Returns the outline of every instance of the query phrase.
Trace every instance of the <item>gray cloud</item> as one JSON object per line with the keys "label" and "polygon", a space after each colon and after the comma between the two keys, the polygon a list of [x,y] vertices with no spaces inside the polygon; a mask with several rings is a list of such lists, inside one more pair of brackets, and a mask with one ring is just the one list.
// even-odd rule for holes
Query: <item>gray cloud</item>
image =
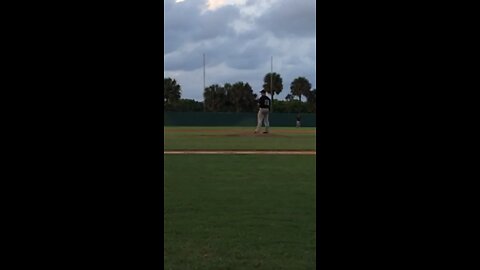
{"label": "gray cloud", "polygon": [[[203,53],[206,53],[207,86],[215,83],[222,84],[240,81],[247,82],[257,91],[262,87],[264,75],[270,71],[270,58],[274,56],[274,72],[280,73],[284,81],[284,89],[279,97],[283,98],[288,94],[291,81],[300,76],[306,77],[311,83],[313,88],[317,87],[315,68],[316,59],[315,0],[281,0],[247,1],[250,9],[260,4],[264,14],[252,14],[248,12],[242,12],[242,7],[230,5],[202,13],[202,9],[206,6],[206,1],[192,0],[177,3],[173,0],[164,1],[165,17],[164,42],[164,76],[175,78],[182,86],[182,97],[203,100]],[[237,29],[238,24],[243,26]]]}
{"label": "gray cloud", "polygon": [[269,12],[263,14],[256,22],[260,27],[266,31],[270,31],[280,37],[286,37],[286,38],[298,36],[309,37],[315,36],[316,30],[316,1],[308,0],[282,0],[274,3]]}
{"label": "gray cloud", "polygon": [[234,20],[240,18],[239,10],[233,6],[226,6],[213,11],[209,11],[201,15],[202,1],[187,1],[189,0],[172,5],[171,4],[165,4],[165,13],[164,36],[165,49],[164,53],[168,53],[177,50],[190,43],[199,43],[199,42],[213,39],[224,36],[234,36],[235,32],[230,23]]}

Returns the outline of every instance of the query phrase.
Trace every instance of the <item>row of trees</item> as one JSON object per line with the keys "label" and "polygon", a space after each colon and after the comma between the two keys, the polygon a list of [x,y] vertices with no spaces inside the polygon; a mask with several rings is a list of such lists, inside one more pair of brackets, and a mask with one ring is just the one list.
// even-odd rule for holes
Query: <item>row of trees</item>
{"label": "row of trees", "polygon": [[[275,112],[282,113],[296,113],[300,112],[307,113],[314,113],[315,109],[313,105],[305,102],[301,102],[298,100],[286,101],[288,100],[275,100]],[[207,111],[204,106],[204,103],[191,99],[179,99],[179,101],[171,105],[167,105],[165,108],[165,111],[178,112],[202,112]],[[233,112],[233,110],[222,110],[220,111]],[[258,110],[256,109],[249,111],[251,112],[255,112]]]}
{"label": "row of trees", "polygon": [[[290,93],[286,96],[286,100],[292,101],[296,95],[298,96],[300,103],[303,96],[307,97],[307,102],[310,101],[316,100],[316,89],[311,90],[311,83],[304,77],[299,77],[294,79],[290,86]],[[264,78],[263,90],[264,90],[271,95],[272,103],[273,103],[275,94],[277,95],[281,93],[283,89],[283,80],[280,74],[274,73],[267,73]]]}
{"label": "row of trees", "polygon": [[217,85],[213,85],[206,88],[203,95],[204,99],[205,111],[216,112],[248,112],[257,110],[256,104],[257,94],[254,94],[251,87],[248,83],[238,82],[233,84],[226,83],[224,86]]}
{"label": "row of trees", "polygon": [[[205,88],[203,94],[204,102],[200,102],[186,99],[181,99],[181,87],[174,79],[168,78],[164,78],[164,103],[166,111],[198,111],[221,112],[251,112],[257,110],[257,103],[258,95],[254,93],[252,87],[247,83],[241,82],[237,82],[233,84],[227,83],[224,86],[215,84]],[[277,112],[316,112],[316,89],[312,90],[310,82],[305,77],[297,77],[290,85],[290,93],[286,96],[285,101],[278,100],[274,102],[274,96],[280,94],[283,89],[283,81],[279,73],[268,73],[264,77],[263,89],[271,96],[273,110]],[[307,98],[307,102],[302,102],[302,96]],[[298,100],[294,99],[298,96]]]}

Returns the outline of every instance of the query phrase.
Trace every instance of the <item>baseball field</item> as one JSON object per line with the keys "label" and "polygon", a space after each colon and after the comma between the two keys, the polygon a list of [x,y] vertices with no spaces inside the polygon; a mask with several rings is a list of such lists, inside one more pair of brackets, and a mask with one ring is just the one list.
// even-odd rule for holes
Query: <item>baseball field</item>
{"label": "baseball field", "polygon": [[316,128],[271,128],[270,134],[253,134],[253,128],[236,127],[164,127],[164,265],[166,269],[316,269]]}

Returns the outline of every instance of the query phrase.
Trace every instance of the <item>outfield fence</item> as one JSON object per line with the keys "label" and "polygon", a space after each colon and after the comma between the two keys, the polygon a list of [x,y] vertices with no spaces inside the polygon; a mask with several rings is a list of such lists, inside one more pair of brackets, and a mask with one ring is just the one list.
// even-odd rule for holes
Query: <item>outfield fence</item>
{"label": "outfield fence", "polygon": [[[219,112],[164,112],[164,126],[256,126],[257,114],[252,112],[251,113]],[[278,113],[272,112],[269,117],[270,125],[273,127],[295,127],[296,123],[296,113]],[[301,114],[301,125],[304,127],[316,127],[316,114],[311,113],[309,114]]]}

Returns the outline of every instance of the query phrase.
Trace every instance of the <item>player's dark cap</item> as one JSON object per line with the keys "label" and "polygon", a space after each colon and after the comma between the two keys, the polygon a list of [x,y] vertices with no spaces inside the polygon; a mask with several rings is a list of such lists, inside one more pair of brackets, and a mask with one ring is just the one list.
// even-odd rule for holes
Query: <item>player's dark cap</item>
{"label": "player's dark cap", "polygon": [[261,90],[260,92],[261,94],[265,94],[267,92],[265,90]]}

